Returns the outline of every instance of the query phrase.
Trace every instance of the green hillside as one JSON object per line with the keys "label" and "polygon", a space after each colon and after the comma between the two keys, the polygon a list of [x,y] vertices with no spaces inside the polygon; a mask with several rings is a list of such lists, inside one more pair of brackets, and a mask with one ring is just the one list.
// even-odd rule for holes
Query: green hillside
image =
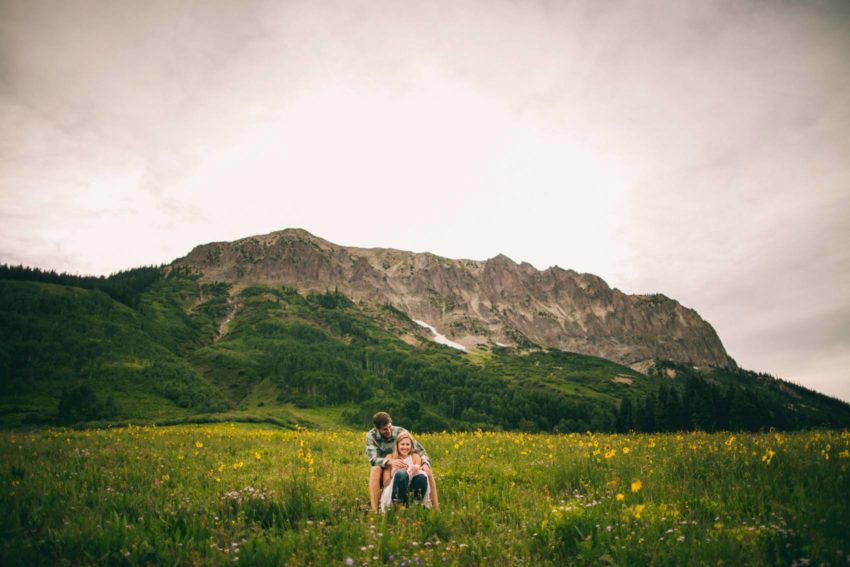
{"label": "green hillside", "polygon": [[186,272],[164,268],[141,268],[106,278],[83,278],[4,267],[0,273],[0,425],[92,422],[98,424],[233,420],[363,429],[377,409],[389,410],[399,422],[417,430],[492,429],[537,431],[729,429],[791,428],[850,425],[850,405],[768,376],[738,370],[696,369],[659,361],[654,372],[644,375],[604,359],[543,348],[475,350],[469,354],[430,342],[407,316],[392,307],[357,303],[336,292],[302,294],[284,287],[252,286],[233,294],[227,284],[203,284]]}
{"label": "green hillside", "polygon": [[199,341],[202,329],[209,324],[202,319],[187,322],[176,298],[180,286],[169,285],[167,293],[155,284],[136,310],[111,298],[102,291],[38,282],[0,281],[0,372],[3,395],[0,399],[0,424],[61,422],[66,420],[57,414],[62,393],[71,394],[83,387],[94,392],[99,407],[80,408],[82,415],[66,416],[94,420],[132,419],[148,420],[191,415],[203,411],[220,411],[228,407],[225,398],[179,354],[190,343]]}

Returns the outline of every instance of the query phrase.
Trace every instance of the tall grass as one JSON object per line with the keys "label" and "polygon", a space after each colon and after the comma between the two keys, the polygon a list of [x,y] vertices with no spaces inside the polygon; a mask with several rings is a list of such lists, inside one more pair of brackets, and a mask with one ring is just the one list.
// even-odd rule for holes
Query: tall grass
{"label": "tall grass", "polygon": [[312,564],[473,565],[477,564],[760,565],[850,564],[850,433],[835,431],[751,434],[532,435],[517,433],[443,433],[418,436],[432,458],[439,485],[442,511],[413,507],[381,515],[370,514],[366,489],[368,470],[360,434],[344,432],[283,431],[248,425],[221,425],[127,428],[88,431],[56,430],[0,433],[0,564],[7,565],[293,565]]}

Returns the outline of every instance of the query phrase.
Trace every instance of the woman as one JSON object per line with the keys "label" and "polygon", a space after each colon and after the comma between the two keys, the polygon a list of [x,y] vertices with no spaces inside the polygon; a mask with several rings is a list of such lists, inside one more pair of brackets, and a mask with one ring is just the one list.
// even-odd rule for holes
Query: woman
{"label": "woman", "polygon": [[396,439],[391,459],[402,461],[407,467],[395,466],[390,470],[384,470],[384,489],[381,495],[380,504],[381,511],[385,512],[393,503],[400,504],[408,504],[411,491],[414,500],[430,507],[431,503],[428,476],[422,469],[420,456],[413,452],[414,440],[408,432],[403,431]]}

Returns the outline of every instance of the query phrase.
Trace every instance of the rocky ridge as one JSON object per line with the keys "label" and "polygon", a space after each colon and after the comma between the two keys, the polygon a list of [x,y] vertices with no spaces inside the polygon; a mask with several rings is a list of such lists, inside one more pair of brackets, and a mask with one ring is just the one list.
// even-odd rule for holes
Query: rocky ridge
{"label": "rocky ridge", "polygon": [[502,254],[485,261],[447,259],[431,254],[378,248],[366,249],[336,245],[298,228],[227,242],[200,245],[172,264],[199,271],[203,280],[230,282],[236,291],[250,284],[285,285],[303,292],[337,290],[354,299],[390,305],[406,313],[412,319],[427,322],[443,334],[469,348],[486,345],[530,347],[536,345],[602,357],[644,371],[656,358],[697,365],[735,367],[713,328],[694,311],[663,295],[629,295],[610,287],[600,277],[554,267],[541,271],[526,263],[517,263]]}

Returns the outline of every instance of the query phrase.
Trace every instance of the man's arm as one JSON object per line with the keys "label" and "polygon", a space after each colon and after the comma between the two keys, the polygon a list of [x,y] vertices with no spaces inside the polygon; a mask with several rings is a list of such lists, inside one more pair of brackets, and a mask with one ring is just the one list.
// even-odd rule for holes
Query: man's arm
{"label": "man's arm", "polygon": [[414,446],[414,452],[418,454],[421,460],[421,466],[430,468],[430,460],[425,450],[417,440]]}
{"label": "man's arm", "polygon": [[366,455],[369,461],[372,466],[386,467],[387,463],[387,458],[381,457],[380,454],[377,442],[371,434],[367,432],[366,437]]}

